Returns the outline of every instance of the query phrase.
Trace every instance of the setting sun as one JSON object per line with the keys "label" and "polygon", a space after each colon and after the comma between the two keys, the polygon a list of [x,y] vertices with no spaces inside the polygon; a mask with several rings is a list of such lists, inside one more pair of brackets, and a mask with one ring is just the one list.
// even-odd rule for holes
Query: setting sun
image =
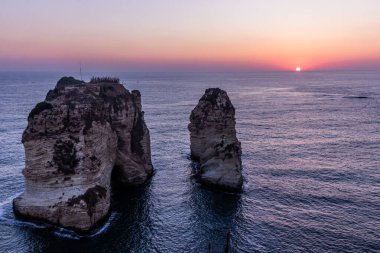
{"label": "setting sun", "polygon": [[301,72],[302,68],[301,70],[301,67],[296,67],[296,71],[299,72]]}

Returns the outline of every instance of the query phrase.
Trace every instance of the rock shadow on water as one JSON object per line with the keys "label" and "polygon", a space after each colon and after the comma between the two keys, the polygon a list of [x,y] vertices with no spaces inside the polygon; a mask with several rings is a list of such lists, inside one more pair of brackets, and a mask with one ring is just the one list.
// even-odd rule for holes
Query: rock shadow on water
{"label": "rock shadow on water", "polygon": [[[199,248],[204,248],[206,252],[237,252],[237,224],[236,219],[241,216],[242,200],[240,195],[244,193],[230,193],[214,190],[208,187],[202,185],[197,182],[196,177],[197,164],[193,161],[190,165],[193,172],[192,183],[190,187],[190,207],[193,213],[193,224],[192,226],[194,237],[197,241],[193,243],[199,244]],[[226,245],[229,240],[230,251],[226,251]],[[228,235],[230,235],[230,239],[228,239]]]}

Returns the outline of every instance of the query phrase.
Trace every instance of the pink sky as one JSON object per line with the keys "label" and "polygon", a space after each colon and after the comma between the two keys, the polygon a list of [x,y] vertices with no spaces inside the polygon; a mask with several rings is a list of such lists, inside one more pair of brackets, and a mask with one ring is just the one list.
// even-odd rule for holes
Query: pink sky
{"label": "pink sky", "polygon": [[0,70],[76,70],[80,62],[89,70],[115,70],[120,71],[155,70],[292,70],[299,66],[306,70],[335,69],[380,69],[380,1],[372,0],[328,0],[312,1],[290,0],[246,1],[211,0],[177,1],[173,0],[151,1],[81,1],[77,0],[57,1],[4,0],[1,5],[0,14]]}

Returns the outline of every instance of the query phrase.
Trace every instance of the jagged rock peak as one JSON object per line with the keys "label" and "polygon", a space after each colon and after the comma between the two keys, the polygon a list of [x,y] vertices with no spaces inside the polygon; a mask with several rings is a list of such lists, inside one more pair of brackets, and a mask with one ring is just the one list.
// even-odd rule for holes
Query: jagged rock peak
{"label": "jagged rock peak", "polygon": [[23,171],[25,179],[25,192],[13,201],[15,213],[20,217],[45,220],[49,222],[80,231],[86,231],[97,225],[107,214],[110,207],[111,173],[115,173],[119,184],[133,186],[144,184],[153,173],[151,158],[149,131],[145,123],[141,103],[141,94],[137,91],[129,92],[117,79],[99,78],[90,84],[70,77],[64,77],[58,81],[56,87],[48,92],[45,101],[38,103],[28,116],[28,125],[23,134],[22,139],[26,156],[25,167]]}
{"label": "jagged rock peak", "polygon": [[222,90],[219,88],[208,88],[210,89],[206,89],[205,93],[200,100],[201,101],[203,101],[211,103],[211,105],[221,109],[224,108],[229,109],[233,109],[234,111],[234,108],[228,96],[226,91]]}
{"label": "jagged rock peak", "polygon": [[236,136],[235,124],[235,110],[226,92],[218,88],[210,88],[205,91],[198,104],[191,113],[189,126],[191,147],[191,157],[195,160],[199,161],[199,174],[200,182],[209,186],[227,191],[238,192],[242,190],[243,179],[241,171],[242,170],[241,159],[241,145]]}
{"label": "jagged rock peak", "polygon": [[73,77],[69,76],[71,77],[62,77],[57,83],[56,88],[62,88],[67,85],[76,85],[85,84],[85,82],[81,80],[78,80]]}

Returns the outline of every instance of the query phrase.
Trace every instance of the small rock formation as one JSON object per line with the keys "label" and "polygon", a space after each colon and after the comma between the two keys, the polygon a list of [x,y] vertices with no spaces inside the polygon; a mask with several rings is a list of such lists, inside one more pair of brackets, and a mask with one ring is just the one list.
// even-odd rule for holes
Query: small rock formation
{"label": "small rock formation", "polygon": [[57,84],[54,90],[50,90],[47,95],[45,101],[38,103],[30,113],[28,119],[28,125],[22,136],[26,157],[26,163],[23,172],[25,179],[25,192],[13,201],[14,212],[20,217],[43,220],[82,232],[89,230],[98,224],[108,214],[110,206],[111,176],[112,171],[116,170],[118,180],[125,185],[141,185],[153,174],[151,159],[149,130],[145,124],[141,104],[141,96],[138,90],[130,93],[117,79],[103,78],[93,79],[94,83],[85,83],[70,77],[64,77]]}
{"label": "small rock formation", "polygon": [[226,92],[218,88],[212,88],[206,90],[199,102],[190,115],[190,124],[187,126],[190,132],[191,150],[191,158],[200,162],[200,182],[206,185],[223,190],[234,192],[238,192],[242,190],[243,179],[242,175],[241,152],[241,146],[236,136],[235,123],[235,110]]}

